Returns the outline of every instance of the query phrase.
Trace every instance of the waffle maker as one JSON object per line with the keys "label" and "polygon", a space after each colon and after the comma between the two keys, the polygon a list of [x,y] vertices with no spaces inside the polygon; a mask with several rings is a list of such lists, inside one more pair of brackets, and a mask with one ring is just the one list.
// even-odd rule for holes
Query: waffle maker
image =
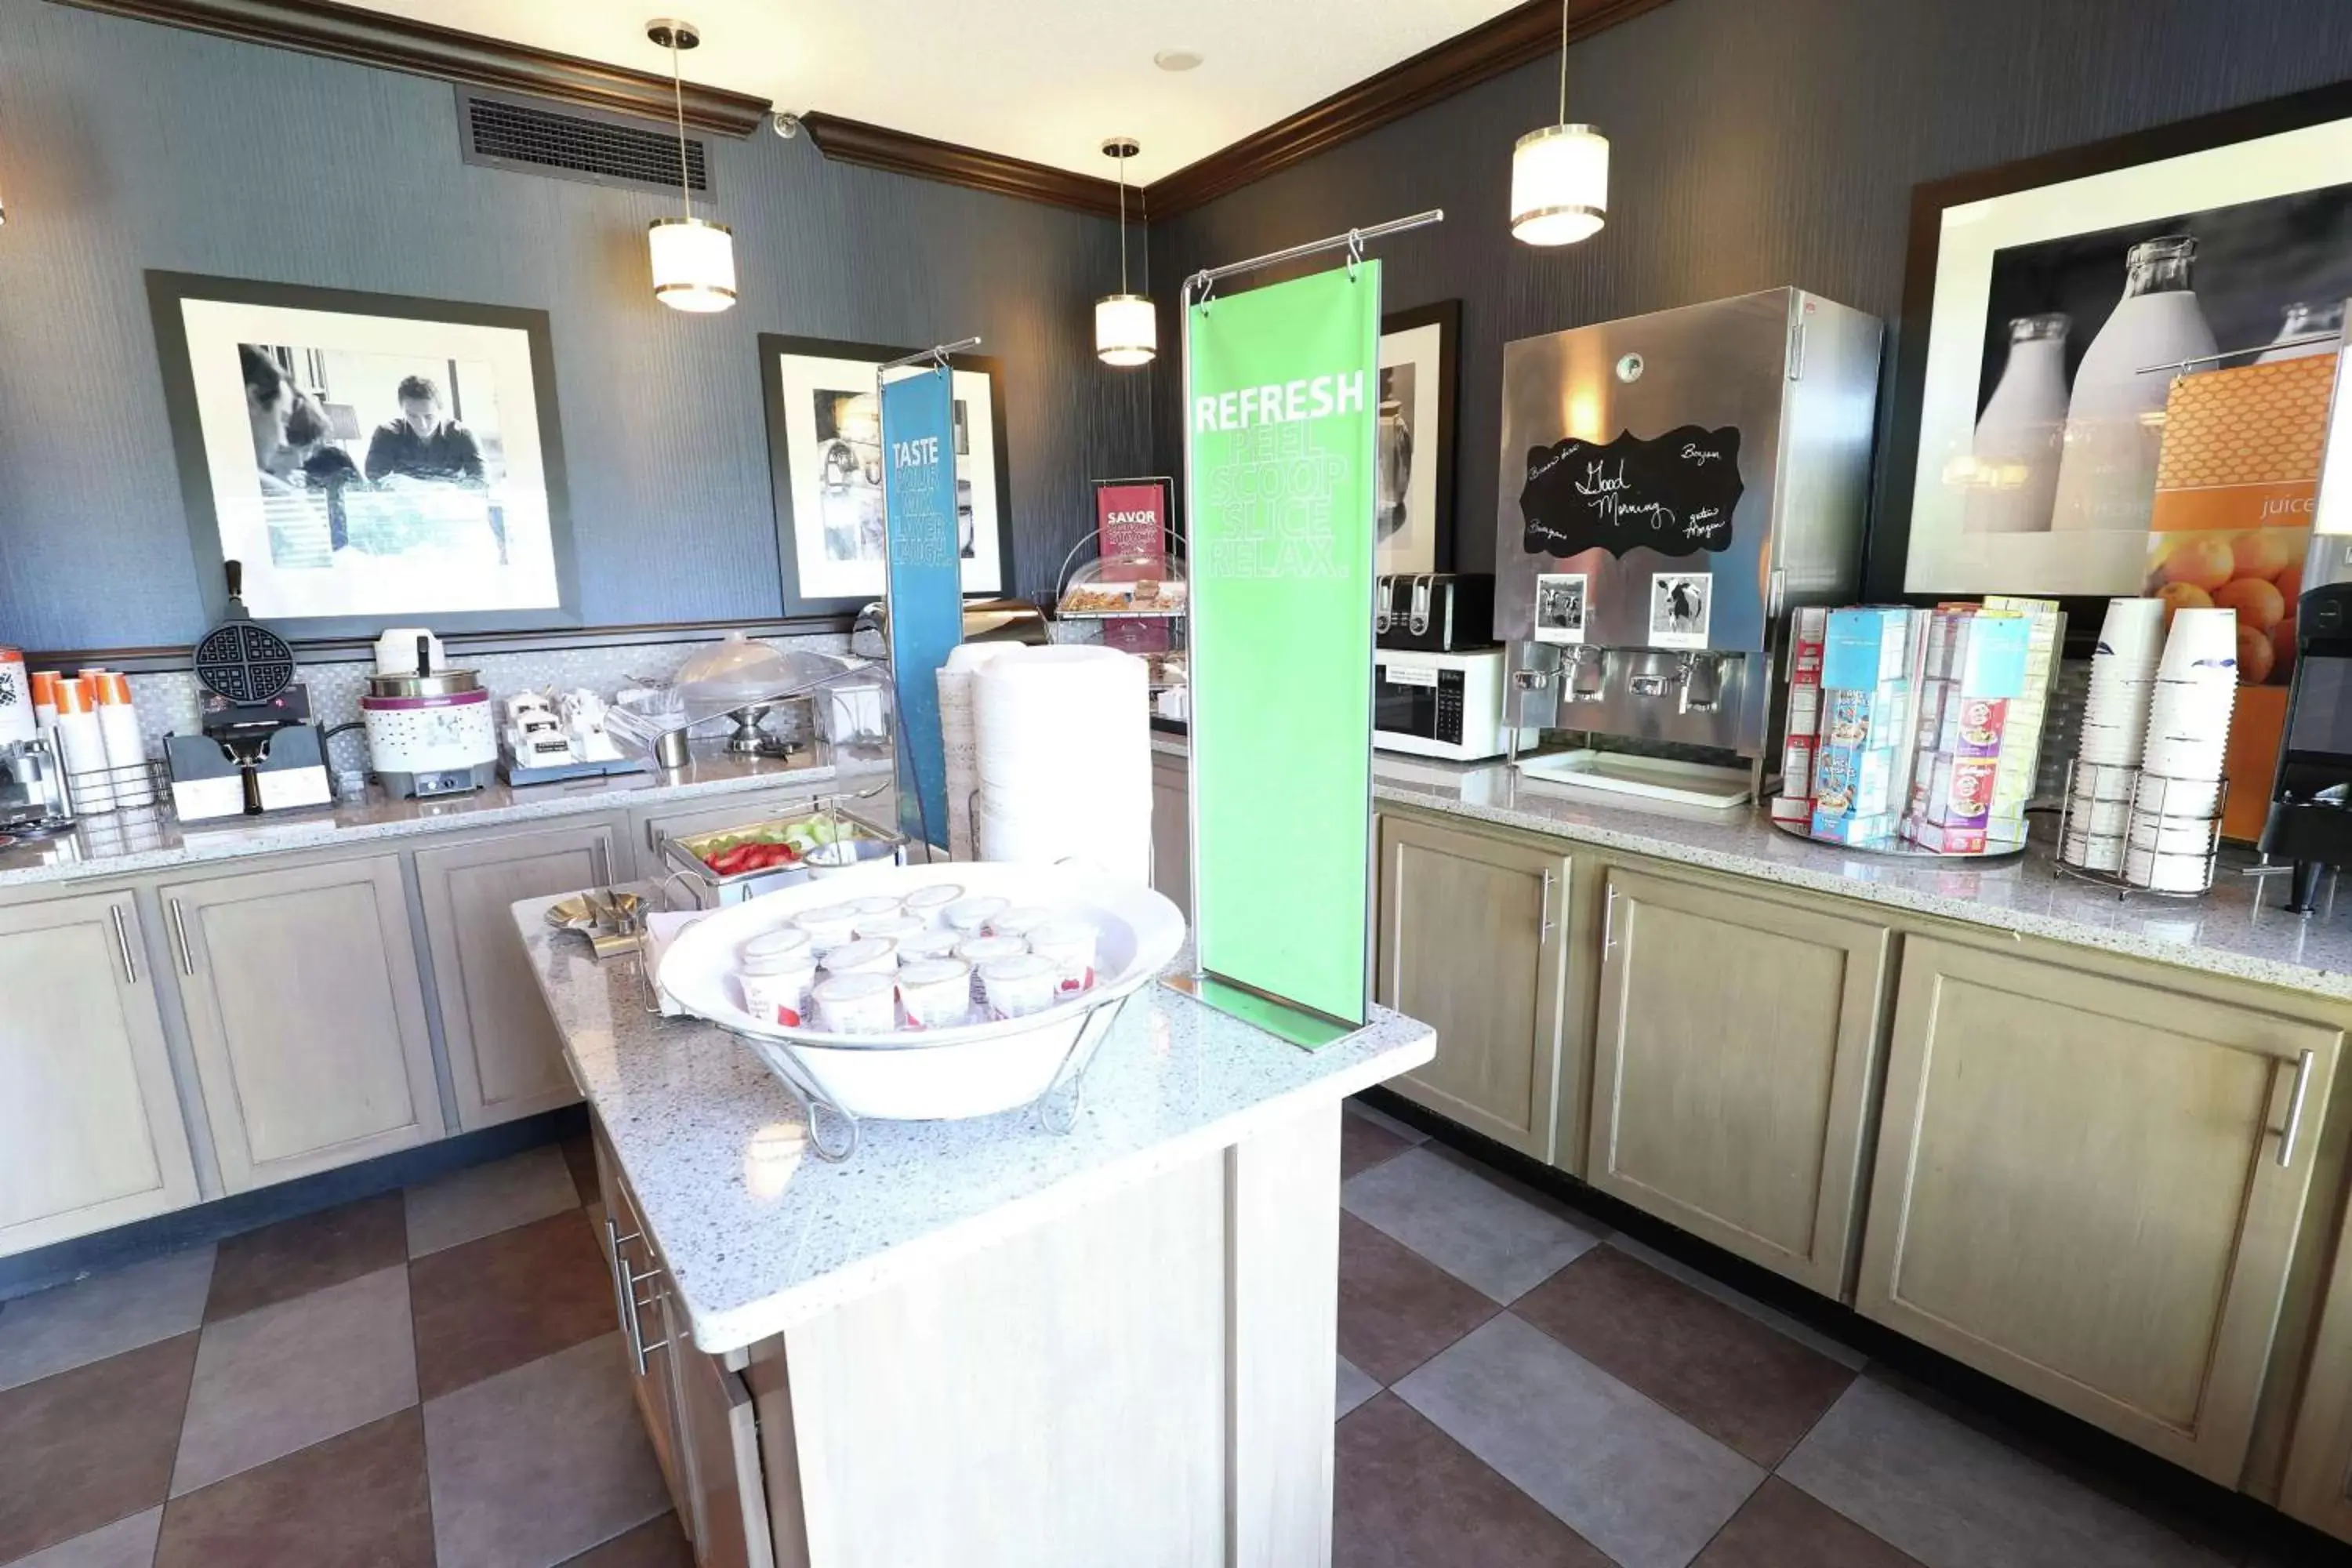
{"label": "waffle maker", "polygon": [[205,689],[200,734],[164,737],[175,811],[184,822],[328,804],[331,797],[323,734],[312,720],[307,688],[295,680],[295,658],[285,640],[251,619],[241,597],[241,563],[224,563],[228,595],[227,618],[205,635],[194,650],[194,673]]}

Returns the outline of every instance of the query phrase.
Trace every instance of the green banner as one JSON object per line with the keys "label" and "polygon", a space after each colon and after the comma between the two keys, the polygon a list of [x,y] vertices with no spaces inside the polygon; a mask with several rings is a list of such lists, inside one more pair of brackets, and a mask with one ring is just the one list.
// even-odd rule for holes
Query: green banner
{"label": "green banner", "polygon": [[1380,266],[1371,260],[1192,307],[1188,320],[1187,402],[1194,911],[1199,965],[1213,975],[1351,1024],[1366,1017],[1375,423],[1379,400]]}

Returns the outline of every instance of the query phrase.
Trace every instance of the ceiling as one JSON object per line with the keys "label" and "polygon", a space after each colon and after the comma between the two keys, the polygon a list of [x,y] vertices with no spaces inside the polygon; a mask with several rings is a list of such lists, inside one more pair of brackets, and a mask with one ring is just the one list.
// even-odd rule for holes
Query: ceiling
{"label": "ceiling", "polygon": [[[1147,184],[1514,6],[1517,0],[871,0],[786,5],[775,0],[690,0],[682,16],[701,27],[704,45],[681,60],[687,79],[770,99],[780,110],[816,110],[1103,178],[1116,173],[1099,145],[1113,133],[1135,136],[1141,150],[1127,165],[1129,183]],[[667,74],[669,58],[643,36],[656,0],[358,0],[365,8],[605,62]],[[1204,63],[1184,73],[1157,68],[1157,51],[1194,50]]]}

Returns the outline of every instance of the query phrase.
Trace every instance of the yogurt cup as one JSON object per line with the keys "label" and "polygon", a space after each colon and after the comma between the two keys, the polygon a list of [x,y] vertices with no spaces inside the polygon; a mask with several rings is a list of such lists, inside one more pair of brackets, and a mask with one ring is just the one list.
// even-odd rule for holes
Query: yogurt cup
{"label": "yogurt cup", "polygon": [[898,942],[911,935],[919,934],[928,929],[922,918],[903,913],[894,913],[884,916],[860,919],[854,927],[857,936],[863,939],[883,939]]}
{"label": "yogurt cup", "polygon": [[907,915],[922,920],[929,927],[945,926],[945,910],[963,899],[963,889],[957,884],[934,884],[912,889],[905,898],[904,906]]}
{"label": "yogurt cup", "polygon": [[793,919],[792,925],[806,933],[813,952],[821,957],[828,951],[852,940],[857,913],[852,906],[845,903],[804,910]]}
{"label": "yogurt cup", "polygon": [[819,1019],[825,1031],[837,1034],[865,1035],[891,1033],[897,1026],[896,984],[890,974],[868,972],[830,975],[815,988],[814,998]]}
{"label": "yogurt cup", "polygon": [[984,1006],[986,995],[981,973],[982,966],[990,963],[1027,953],[1027,943],[1020,938],[978,936],[960,942],[953,954],[967,963],[971,971],[971,999],[975,1007]]}
{"label": "yogurt cup", "polygon": [[1010,900],[999,896],[986,895],[957,900],[946,906],[941,913],[948,925],[965,937],[984,936],[989,921],[1010,906]]}
{"label": "yogurt cup", "polygon": [[1093,985],[1098,933],[1094,926],[1083,921],[1064,920],[1040,925],[1028,934],[1031,951],[1055,965],[1058,994],[1067,995],[1086,991]]}
{"label": "yogurt cup", "polygon": [[897,914],[901,910],[903,902],[900,899],[877,895],[870,895],[849,900],[848,905],[857,918],[868,920],[886,915]]}
{"label": "yogurt cup", "polygon": [[769,969],[739,971],[738,979],[747,1012],[764,1025],[800,1028],[810,1021],[811,995],[817,979],[815,959],[803,952]]}
{"label": "yogurt cup", "polygon": [[829,974],[873,973],[887,975],[895,973],[898,962],[895,942],[886,938],[861,938],[829,950],[822,958],[822,965]]}
{"label": "yogurt cup", "polygon": [[950,958],[955,956],[959,946],[966,940],[950,928],[928,929],[896,939],[902,965],[919,959]]}
{"label": "yogurt cup", "polygon": [[960,959],[950,957],[914,960],[901,966],[898,976],[898,992],[909,1028],[930,1029],[952,1027],[972,1022],[971,965]]}
{"label": "yogurt cup", "polygon": [[1001,910],[990,920],[988,929],[991,935],[1026,938],[1034,930],[1055,921],[1055,912],[1045,906],[1017,906]]}
{"label": "yogurt cup", "polygon": [[990,1015],[992,1019],[1015,1018],[1039,1013],[1052,1006],[1057,998],[1057,973],[1053,962],[1032,952],[992,960],[981,966],[980,974]]}
{"label": "yogurt cup", "polygon": [[810,937],[806,931],[796,927],[788,926],[759,934],[744,942],[738,952],[744,972],[772,973],[779,966],[792,960],[813,957]]}

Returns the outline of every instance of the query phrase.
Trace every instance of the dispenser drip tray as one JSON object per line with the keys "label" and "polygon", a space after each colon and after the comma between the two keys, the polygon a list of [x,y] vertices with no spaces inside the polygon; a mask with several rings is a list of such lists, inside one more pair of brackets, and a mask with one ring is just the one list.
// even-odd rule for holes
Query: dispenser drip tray
{"label": "dispenser drip tray", "polygon": [[1747,769],[1583,749],[1518,759],[1514,765],[1527,780],[1625,804],[1645,801],[1731,815],[1746,805],[1753,796],[1752,775]]}

